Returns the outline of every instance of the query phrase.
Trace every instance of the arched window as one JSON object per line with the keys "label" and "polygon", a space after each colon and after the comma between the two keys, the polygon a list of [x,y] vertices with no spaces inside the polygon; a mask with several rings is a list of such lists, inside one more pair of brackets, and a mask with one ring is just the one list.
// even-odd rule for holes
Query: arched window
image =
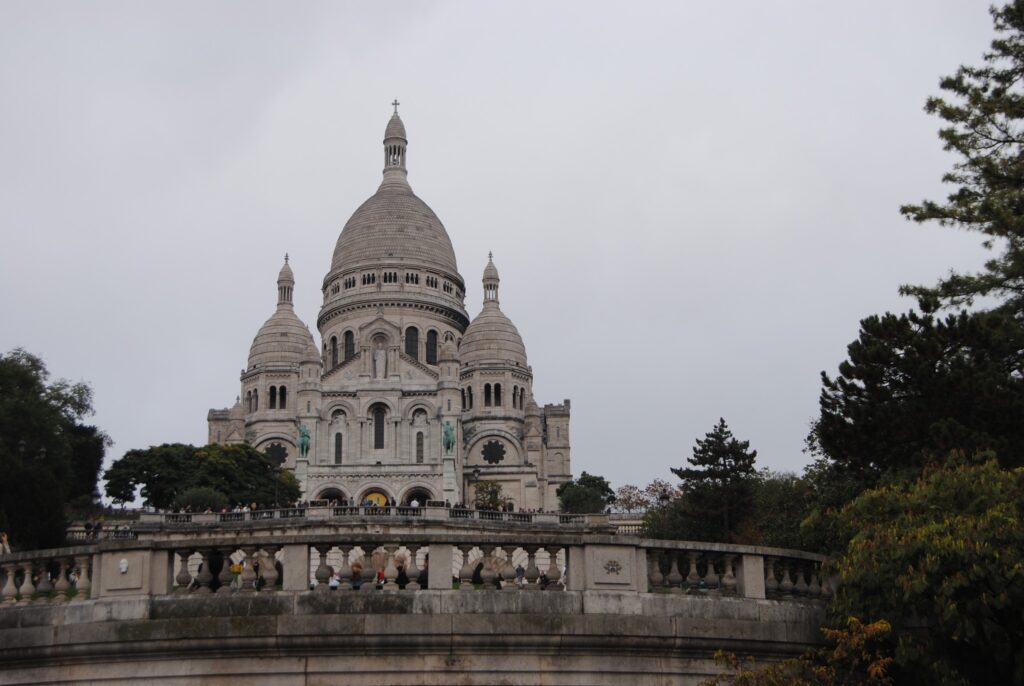
{"label": "arched window", "polygon": [[433,330],[427,331],[426,348],[426,364],[437,365],[438,339],[437,332]]}
{"label": "arched window", "polygon": [[344,334],[344,360],[347,361],[353,357],[355,353],[354,336],[353,331],[346,331]]}
{"label": "arched window", "polygon": [[492,404],[492,393],[490,384],[484,384],[484,406],[489,408]]}
{"label": "arched window", "polygon": [[252,391],[248,391],[246,395],[247,400],[246,403],[247,411],[252,413],[253,409]]}
{"label": "arched window", "polygon": [[336,337],[332,336],[330,340],[331,344],[331,369],[337,366],[339,361],[338,356],[338,342]]}
{"label": "arched window", "polygon": [[513,389],[512,402],[512,409],[518,409],[518,402],[519,390],[518,386],[514,385]]}
{"label": "arched window", "polygon": [[416,463],[424,463],[424,436],[423,432],[417,432],[416,437]]}
{"label": "arched window", "polygon": [[374,432],[374,449],[384,449],[386,411],[384,405],[376,405],[373,410]]}
{"label": "arched window", "polygon": [[467,403],[466,394],[466,390],[462,388],[461,393],[461,398],[462,410],[466,410],[467,406],[466,401]]}
{"label": "arched window", "polygon": [[468,409],[472,409],[474,404],[473,399],[473,392],[472,387],[468,387],[467,390]]}
{"label": "arched window", "polygon": [[494,404],[497,408],[502,406],[502,391],[501,384],[494,384]]}
{"label": "arched window", "polygon": [[279,386],[278,399],[279,409],[287,409],[286,401],[287,393],[286,386]]}
{"label": "arched window", "polygon": [[253,410],[254,412],[259,410],[258,390],[253,390]]}
{"label": "arched window", "polygon": [[269,402],[268,409],[276,409],[277,392],[277,388],[274,386],[270,386],[269,393]]}
{"label": "arched window", "polygon": [[414,359],[418,359],[418,336],[419,332],[416,327],[410,327],[406,329],[405,336],[405,353]]}
{"label": "arched window", "polygon": [[338,465],[342,464],[342,458],[343,438],[342,434],[339,432],[335,434],[334,441],[334,464]]}

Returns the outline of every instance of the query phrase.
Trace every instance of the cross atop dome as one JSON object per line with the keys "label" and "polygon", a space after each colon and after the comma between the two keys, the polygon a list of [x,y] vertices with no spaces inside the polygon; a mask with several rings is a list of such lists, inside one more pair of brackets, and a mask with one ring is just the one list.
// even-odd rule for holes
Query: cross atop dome
{"label": "cross atop dome", "polygon": [[394,109],[394,114],[397,115],[397,108],[400,104],[400,102],[396,98],[391,104],[393,105]]}

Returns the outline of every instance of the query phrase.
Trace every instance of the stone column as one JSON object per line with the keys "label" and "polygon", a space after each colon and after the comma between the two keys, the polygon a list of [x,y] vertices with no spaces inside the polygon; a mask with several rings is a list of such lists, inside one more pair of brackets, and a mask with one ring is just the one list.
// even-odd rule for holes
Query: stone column
{"label": "stone column", "polygon": [[502,590],[513,592],[520,589],[516,581],[516,574],[515,567],[513,563],[513,558],[516,546],[503,546],[506,557],[502,575],[503,581]]}
{"label": "stone column", "polygon": [[349,554],[353,547],[352,545],[341,544],[337,546],[342,554],[342,561],[337,571],[340,583],[339,586],[339,591],[352,591],[352,569],[350,565],[350,561]]}
{"label": "stone column", "polygon": [[254,567],[254,565],[258,559],[258,554],[256,549],[252,547],[243,547],[241,550],[246,558],[243,561],[243,571],[241,577],[241,581],[242,585],[241,592],[248,593],[256,591],[255,584],[257,576]]}
{"label": "stone column", "polygon": [[34,589],[32,581],[33,569],[33,563],[27,562],[22,567],[24,573],[22,582],[18,590],[19,599],[18,603],[23,604],[31,602]]}
{"label": "stone column", "polygon": [[190,587],[192,580],[188,567],[189,558],[192,552],[191,549],[184,549],[175,551],[180,560],[180,568],[175,580],[177,587],[175,591],[176,594],[186,594],[190,592]]}
{"label": "stone column", "polygon": [[765,562],[763,557],[759,555],[745,555],[741,557],[738,589],[740,594],[744,597],[758,599],[764,599],[766,595],[765,585],[766,581]]}
{"label": "stone column", "polygon": [[565,590],[558,582],[561,577],[561,572],[557,562],[558,547],[546,547],[549,557],[549,566],[547,574],[549,583],[546,590]]}
{"label": "stone column", "polygon": [[386,552],[385,581],[383,586],[383,590],[391,592],[400,590],[396,580],[398,572],[394,562],[394,556],[399,546],[396,544],[385,544],[384,548]]}
{"label": "stone column", "polygon": [[457,549],[461,550],[463,563],[460,569],[459,577],[460,579],[460,591],[470,591],[474,590],[472,583],[473,569],[470,564],[470,554],[474,546],[472,545],[459,545]]}
{"label": "stone column", "polygon": [[319,558],[319,563],[315,571],[315,577],[317,584],[314,590],[315,592],[324,593],[329,591],[329,581],[331,574],[327,562],[327,557],[330,547],[327,543],[314,546],[318,554]]}
{"label": "stone column", "polygon": [[264,583],[260,590],[264,592],[272,592],[277,590],[276,586],[279,575],[276,566],[276,553],[280,547],[276,546],[264,546],[263,550],[266,555],[265,561],[261,562],[261,576],[263,577]]}
{"label": "stone column", "polygon": [[695,589],[699,587],[701,580],[697,569],[697,565],[700,553],[696,551],[688,551],[687,554],[689,564],[689,568],[686,580],[687,586],[691,589]]}
{"label": "stone column", "polygon": [[670,570],[666,579],[670,592],[675,593],[682,593],[682,588],[683,578],[678,569],[678,560],[679,554],[675,551],[669,551],[670,565]]}
{"label": "stone column", "polygon": [[44,559],[40,562],[39,577],[39,581],[35,590],[39,597],[37,600],[41,602],[50,602],[49,593],[53,590],[53,586],[49,577],[48,565],[49,561]]}
{"label": "stone column", "polygon": [[735,595],[737,587],[737,580],[735,576],[733,568],[734,562],[736,555],[727,554],[723,556],[723,563],[724,567],[722,580],[721,582],[724,595]]}
{"label": "stone column", "polygon": [[525,573],[526,583],[525,590],[535,591],[540,589],[537,581],[540,575],[539,569],[536,564],[536,553],[540,547],[537,546],[524,547],[528,556],[528,564]]}
{"label": "stone column", "polygon": [[289,544],[282,547],[283,580],[282,589],[289,591],[308,591],[310,582],[310,566],[309,561],[310,555],[309,546],[305,544]]}
{"label": "stone column", "polygon": [[779,584],[779,590],[783,598],[792,598],[793,594],[794,584],[790,576],[789,568],[789,564],[782,562],[783,575],[782,580]]}
{"label": "stone column", "polygon": [[72,570],[70,563],[64,559],[57,560],[58,568],[57,579],[54,588],[56,595],[53,602],[60,603],[68,602],[67,592],[71,589],[71,584],[68,575]]}
{"label": "stone column", "polygon": [[76,593],[74,600],[80,602],[89,599],[91,594],[91,582],[89,566],[91,559],[91,555],[86,555],[75,558],[74,563],[79,569],[78,579],[76,582]]}
{"label": "stone column", "polygon": [[408,580],[405,590],[415,591],[420,589],[418,582],[419,569],[416,564],[416,558],[420,546],[416,544],[411,544],[406,546],[410,553],[408,562],[405,567]]}
{"label": "stone column", "polygon": [[449,544],[432,544],[429,547],[430,558],[428,572],[428,587],[432,590],[452,590],[452,571],[454,556],[454,547]]}
{"label": "stone column", "polygon": [[711,553],[705,554],[706,568],[706,572],[702,581],[707,588],[709,593],[717,595],[719,591],[719,578],[715,566],[715,559]]}
{"label": "stone column", "polygon": [[210,569],[209,559],[210,557],[210,550],[200,550],[199,552],[202,557],[201,567],[196,577],[196,581],[200,587],[196,589],[196,593],[211,593],[211,585],[214,577]]}
{"label": "stone column", "polygon": [[481,576],[483,583],[483,589],[488,590],[494,590],[496,586],[495,582],[497,575],[494,570],[495,559],[492,554],[496,547],[492,545],[482,545],[480,547],[483,554],[482,562],[485,564],[481,572]]}
{"label": "stone column", "polygon": [[652,591],[661,587],[664,580],[664,576],[660,567],[660,552],[653,549],[648,549],[647,554],[648,578]]}
{"label": "stone column", "polygon": [[362,582],[360,590],[366,592],[370,592],[376,590],[376,584],[377,570],[374,563],[373,557],[378,545],[370,543],[359,546],[363,549],[364,555],[364,566],[361,574]]}
{"label": "stone column", "polygon": [[773,598],[777,596],[779,586],[774,567],[775,558],[770,557],[766,557],[764,561],[765,569],[765,581],[764,581],[766,597]]}

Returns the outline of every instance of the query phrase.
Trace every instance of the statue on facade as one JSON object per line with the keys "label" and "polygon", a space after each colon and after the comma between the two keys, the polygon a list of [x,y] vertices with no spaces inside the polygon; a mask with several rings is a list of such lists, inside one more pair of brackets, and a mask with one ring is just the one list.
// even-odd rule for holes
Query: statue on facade
{"label": "statue on facade", "polygon": [[378,379],[382,379],[386,378],[386,353],[383,342],[378,342],[376,350],[373,353],[374,378]]}
{"label": "statue on facade", "polygon": [[298,430],[299,432],[299,447],[300,457],[304,459],[308,456],[311,438],[309,429],[304,425],[300,425]]}
{"label": "statue on facade", "polygon": [[443,429],[443,445],[446,455],[452,455],[456,440],[454,427],[451,422],[445,421]]}

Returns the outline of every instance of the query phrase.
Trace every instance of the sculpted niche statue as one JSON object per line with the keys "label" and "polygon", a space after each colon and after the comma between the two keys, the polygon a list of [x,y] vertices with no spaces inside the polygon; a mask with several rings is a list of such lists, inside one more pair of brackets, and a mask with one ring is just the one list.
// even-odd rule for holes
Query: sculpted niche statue
{"label": "sculpted niche statue", "polygon": [[298,430],[299,432],[299,450],[301,458],[307,458],[310,446],[310,430],[304,425],[300,425]]}
{"label": "sculpted niche statue", "polygon": [[378,341],[377,346],[373,353],[374,378],[378,379],[382,379],[386,378],[386,356],[387,354],[383,342]]}
{"label": "sculpted niche statue", "polygon": [[455,429],[451,422],[445,421],[443,429],[443,445],[446,455],[452,455],[455,444]]}

